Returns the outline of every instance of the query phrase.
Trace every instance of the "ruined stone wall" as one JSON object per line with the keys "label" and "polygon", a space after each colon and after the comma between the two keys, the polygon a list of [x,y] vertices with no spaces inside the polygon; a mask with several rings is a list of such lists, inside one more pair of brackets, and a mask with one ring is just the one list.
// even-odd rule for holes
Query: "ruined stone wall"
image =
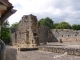
{"label": "ruined stone wall", "polygon": [[[18,46],[23,47],[27,47],[28,45],[32,47],[33,46],[37,45],[38,43],[38,33],[37,35],[38,31],[38,24],[36,16],[33,16],[32,14],[30,15],[24,15],[20,21],[18,27],[17,27],[15,32],[11,33],[11,38],[13,43],[17,45]],[[14,37],[16,34],[16,38]],[[15,39],[15,43],[14,42]]]}
{"label": "ruined stone wall", "polygon": [[44,26],[39,26],[38,28],[38,22],[36,16],[35,16],[31,14],[32,15],[24,15],[20,21],[18,27],[16,28],[11,29],[11,39],[12,45],[15,45],[21,47],[34,47],[38,45],[39,45],[39,43],[53,42],[57,42],[60,41],[58,42],[62,41],[66,42],[70,41],[68,42],[73,41],[80,41],[80,29],[79,31],[66,29],[51,29],[51,31],[48,27]]}
{"label": "ruined stone wall", "polygon": [[10,43],[11,45],[15,45],[16,39],[16,28],[11,28],[10,32],[11,42]]}
{"label": "ruined stone wall", "polygon": [[47,26],[39,26],[38,31],[39,43],[44,43],[48,42],[52,40],[52,34],[50,30]]}
{"label": "ruined stone wall", "polygon": [[39,43],[45,43],[49,41],[48,36],[48,34],[49,28],[45,26],[39,26],[38,31],[39,36],[38,34],[39,38]]}
{"label": "ruined stone wall", "polygon": [[6,47],[6,60],[17,60],[17,49],[12,47]]}
{"label": "ruined stone wall", "polygon": [[40,26],[38,27],[38,31],[39,43],[40,43],[53,42],[58,42],[57,38],[55,36],[47,26]]}
{"label": "ruined stone wall", "polygon": [[12,33],[11,36],[11,45],[15,45],[15,33]]}
{"label": "ruined stone wall", "polygon": [[44,26],[41,26],[37,29],[39,29],[38,34],[39,32],[39,41],[40,43],[49,42],[75,42],[76,40],[76,42],[80,41],[80,30],[76,30],[64,29],[51,29],[51,31],[48,27]]}
{"label": "ruined stone wall", "polygon": [[43,51],[51,52],[58,53],[63,53],[61,54],[68,53],[66,54],[71,55],[80,56],[80,52],[79,54],[80,50],[79,48],[75,48],[65,47],[59,47],[55,46],[57,47],[53,46],[54,47],[50,46],[40,46],[39,45],[38,50]]}
{"label": "ruined stone wall", "polygon": [[53,29],[51,30],[53,34],[59,42],[61,39],[64,43],[65,42],[78,41],[80,41],[80,30],[77,31],[77,30],[63,29]]}

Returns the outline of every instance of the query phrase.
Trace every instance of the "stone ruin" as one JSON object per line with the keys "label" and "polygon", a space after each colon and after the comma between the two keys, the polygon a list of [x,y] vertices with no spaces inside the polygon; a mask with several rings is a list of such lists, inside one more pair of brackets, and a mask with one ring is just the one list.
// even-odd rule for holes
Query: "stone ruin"
{"label": "stone ruin", "polygon": [[19,23],[18,27],[16,28],[11,29],[11,37],[12,45],[16,45],[22,47],[28,47],[29,46],[30,47],[38,45],[38,31],[37,27],[38,29],[38,24],[36,16],[31,15],[27,16],[29,15],[24,15]]}
{"label": "stone ruin", "polygon": [[58,42],[62,41],[63,42],[80,42],[80,30],[74,30],[70,29],[72,30],[68,29],[51,29],[52,34],[55,36]]}
{"label": "stone ruin", "polygon": [[11,31],[11,44],[19,47],[25,47],[23,48],[28,47],[35,47],[39,45],[41,43],[45,43],[49,40],[48,35],[49,30],[50,32],[49,28],[44,26],[38,27],[38,22],[36,16],[33,16],[32,14],[30,15],[24,15],[19,23],[17,28],[12,28]]}
{"label": "stone ruin", "polygon": [[36,17],[37,16],[35,16],[31,14],[29,15],[24,15],[19,23],[17,28],[12,28],[11,31],[11,44],[15,46],[24,48],[29,47],[36,47],[40,44],[42,43],[45,44],[48,42],[65,42],[76,41],[80,41],[80,31],[73,30],[67,29],[51,29],[51,31],[48,27],[44,26],[38,26],[38,21]]}

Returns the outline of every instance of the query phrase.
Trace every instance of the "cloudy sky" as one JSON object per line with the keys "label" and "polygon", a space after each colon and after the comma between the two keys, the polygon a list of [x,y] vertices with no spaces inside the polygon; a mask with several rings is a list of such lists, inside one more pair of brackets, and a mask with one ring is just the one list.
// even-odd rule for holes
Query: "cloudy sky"
{"label": "cloudy sky", "polygon": [[37,16],[37,18],[38,20],[42,18],[49,17],[55,22],[59,22],[64,21],[69,22],[71,24],[80,24],[80,0],[9,0],[13,5],[15,10],[16,8],[17,10],[17,12],[11,16],[8,20],[9,20],[10,24],[12,24],[16,22],[19,22],[22,16],[25,15],[33,14],[33,15]]}

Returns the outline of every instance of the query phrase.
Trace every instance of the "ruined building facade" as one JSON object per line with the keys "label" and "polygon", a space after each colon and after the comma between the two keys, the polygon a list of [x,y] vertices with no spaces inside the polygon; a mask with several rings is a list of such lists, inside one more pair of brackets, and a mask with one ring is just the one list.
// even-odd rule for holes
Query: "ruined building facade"
{"label": "ruined building facade", "polygon": [[17,28],[11,28],[11,44],[19,47],[37,47],[40,43],[44,43],[45,45],[46,42],[50,42],[52,40],[52,36],[51,38],[52,34],[49,28],[45,26],[38,26],[38,21],[36,17],[37,16],[35,16],[31,14],[32,15],[24,15],[20,21]]}
{"label": "ruined building facade", "polygon": [[59,41],[65,42],[80,41],[80,29],[79,31],[67,29],[51,29],[51,31],[48,27],[44,26],[38,26],[38,22],[36,16],[35,16],[31,14],[32,15],[24,15],[20,21],[17,28],[12,28],[11,31],[11,44],[19,47],[36,47],[41,43],[45,43],[46,45],[46,42],[61,42]]}
{"label": "ruined building facade", "polygon": [[[22,47],[28,47],[26,46],[33,47],[34,47],[38,45],[38,31],[37,27],[38,29],[38,24],[36,16],[30,15],[24,15],[19,23],[18,27],[16,28],[11,29],[11,43],[12,45],[16,45]],[[21,45],[22,46],[20,46],[20,45]]]}
{"label": "ruined building facade", "polygon": [[[51,31],[52,33],[55,37],[58,42],[60,42],[61,39],[63,42],[80,42],[80,30],[76,30],[68,29],[52,29]],[[53,38],[52,37],[52,39],[53,39]]]}

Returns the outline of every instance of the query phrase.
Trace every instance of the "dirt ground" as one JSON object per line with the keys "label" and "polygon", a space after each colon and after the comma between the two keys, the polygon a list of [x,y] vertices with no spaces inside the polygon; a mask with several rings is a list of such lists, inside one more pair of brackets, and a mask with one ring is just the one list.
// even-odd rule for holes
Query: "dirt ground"
{"label": "dirt ground", "polygon": [[42,51],[37,51],[39,50],[35,51],[18,51],[17,60],[80,60],[80,56],[77,56],[67,55],[67,53],[62,54],[50,52]]}

